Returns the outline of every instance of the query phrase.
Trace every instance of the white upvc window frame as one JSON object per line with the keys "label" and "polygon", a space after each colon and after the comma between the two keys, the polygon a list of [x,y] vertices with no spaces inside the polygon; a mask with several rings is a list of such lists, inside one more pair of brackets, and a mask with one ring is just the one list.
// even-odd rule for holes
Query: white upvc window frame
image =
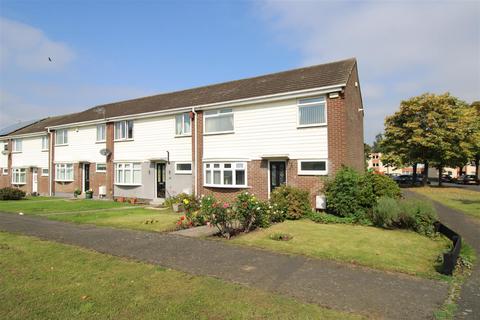
{"label": "white upvc window frame", "polygon": [[[193,168],[192,162],[175,162],[175,174],[192,174],[192,166]],[[185,164],[189,164],[190,166],[190,170],[184,170],[178,169],[178,165],[183,165]]]}
{"label": "white upvc window frame", "polygon": [[[205,162],[203,166],[203,170],[204,184],[205,187],[226,188],[248,188],[248,169],[247,162],[231,162],[227,161],[225,162]],[[244,171],[244,184],[240,185],[236,183],[236,171]],[[232,184],[224,184],[225,171],[232,172]],[[214,182],[214,171],[220,171],[220,184]],[[207,176],[207,171],[211,172],[210,173],[210,182],[208,181]],[[230,165],[230,168],[224,166],[226,165]]]}
{"label": "white upvc window frame", "polygon": [[[224,108],[220,109],[208,110],[204,111],[203,132],[204,135],[228,134],[236,132],[235,131],[235,117],[234,113],[233,108]],[[232,130],[207,132],[206,129],[206,124],[208,119],[217,118],[228,117],[226,116],[231,116],[232,118]],[[230,111],[226,112],[224,112],[228,110]]]}
{"label": "white upvc window frame", "polygon": [[47,135],[41,137],[42,149],[40,150],[44,151],[48,151],[49,149],[49,136]]}
{"label": "white upvc window frame", "polygon": [[[98,124],[96,127],[96,142],[98,143],[105,142],[106,140],[106,124]],[[100,135],[100,140],[99,138]],[[103,140],[102,138],[103,136]]]}
{"label": "white upvc window frame", "polygon": [[[95,169],[96,173],[106,173],[107,169],[107,164],[105,163],[96,163]],[[104,169],[99,169],[99,165],[103,166],[106,168]]]}
{"label": "white upvc window frame", "polygon": [[2,168],[2,175],[8,175],[8,168]]}
{"label": "white upvc window frame", "polygon": [[[300,99],[297,100],[297,128],[306,128],[313,127],[326,126],[328,121],[327,118],[327,97],[325,95]],[[323,104],[324,110],[324,122],[320,123],[305,124],[301,124],[300,110],[305,107],[311,107],[317,105],[321,106],[320,105]],[[323,101],[315,101],[319,99],[323,99]]]}
{"label": "white upvc window frame", "polygon": [[[122,186],[142,186],[142,168],[140,162],[120,162],[115,164],[114,184]],[[134,181],[135,173],[134,175],[135,170],[139,172],[139,181]],[[130,180],[131,181],[127,182],[126,181],[127,174]]]}
{"label": "white upvc window frame", "polygon": [[[190,113],[181,113],[183,114],[179,114],[175,115],[175,136],[179,137],[182,136],[191,136],[192,128],[191,124],[192,124],[190,116]],[[181,122],[180,128],[180,132],[178,132],[177,127],[177,122]],[[187,119],[189,124],[188,129],[188,133],[186,130],[186,121]]]}
{"label": "white upvc window frame", "polygon": [[41,168],[41,176],[49,176],[49,169],[47,168]]}
{"label": "white upvc window frame", "polygon": [[14,139],[12,139],[12,153],[21,153],[23,150],[23,143],[22,139],[18,138]]}
{"label": "white upvc window frame", "polygon": [[12,168],[12,184],[15,185],[25,185],[26,183],[26,168]]}
{"label": "white upvc window frame", "polygon": [[[132,141],[134,138],[134,120],[122,120],[114,123],[114,141]],[[129,124],[131,124],[131,136],[129,136]],[[120,130],[117,131],[117,126],[120,126]],[[120,135],[120,138],[117,133],[118,131]],[[121,127],[122,125],[123,123],[123,128]]]}
{"label": "white upvc window frame", "polygon": [[74,164],[72,163],[56,163],[55,166],[55,181],[60,182],[73,182],[75,177],[74,170]]}
{"label": "white upvc window frame", "polygon": [[[328,175],[328,160],[326,159],[303,159],[301,160],[297,160],[298,171],[298,175],[308,175],[319,176]],[[305,162],[325,162],[325,170],[302,170],[302,163]]]}
{"label": "white upvc window frame", "polygon": [[[55,146],[63,146],[68,145],[68,129],[60,129],[55,132]],[[61,140],[60,138],[61,136]]]}

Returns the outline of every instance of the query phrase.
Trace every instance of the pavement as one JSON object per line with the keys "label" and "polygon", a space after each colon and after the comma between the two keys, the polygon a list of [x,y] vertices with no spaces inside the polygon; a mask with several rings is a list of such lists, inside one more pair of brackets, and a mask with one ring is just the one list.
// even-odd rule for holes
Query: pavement
{"label": "pavement", "polygon": [[[480,223],[473,218],[458,211],[445,206],[435,201],[432,201],[436,207],[439,218],[441,222],[462,236],[464,242],[473,247],[477,254],[477,262],[474,267],[471,275],[465,282],[462,288],[460,297],[458,303],[458,309],[454,319],[480,319]],[[407,190],[403,190],[404,194],[407,198],[415,198],[426,199],[425,197]]]}
{"label": "pavement", "polygon": [[117,229],[87,225],[81,225],[49,220],[39,217],[0,213],[0,231],[21,234],[95,250],[102,253],[129,258],[170,268],[192,274],[210,276],[229,281],[292,297],[299,301],[316,304],[333,309],[360,314],[372,318],[395,319],[431,319],[433,312],[441,306],[448,294],[448,283],[396,273],[384,272],[353,265],[339,263],[332,261],[275,253],[263,250],[232,245],[221,241],[204,240],[168,234]]}

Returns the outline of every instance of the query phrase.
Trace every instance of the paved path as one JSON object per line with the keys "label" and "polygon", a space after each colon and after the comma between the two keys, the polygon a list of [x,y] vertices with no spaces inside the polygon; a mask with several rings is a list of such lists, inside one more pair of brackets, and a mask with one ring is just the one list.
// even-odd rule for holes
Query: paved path
{"label": "paved path", "polygon": [[206,275],[294,297],[302,301],[314,303],[330,308],[367,315],[373,317],[392,319],[431,319],[433,311],[439,307],[446,298],[448,289],[445,283],[397,274],[382,272],[360,267],[300,256],[291,256],[226,244],[220,241],[195,239],[168,234],[153,233],[74,224],[43,219],[39,217],[0,213],[0,230],[34,236],[63,243],[75,245],[118,256],[127,257],[198,275]]}
{"label": "paved path", "polygon": [[[435,201],[433,201],[437,211],[440,221],[461,235],[466,242],[474,248],[477,254],[477,262],[473,270],[472,274],[463,285],[459,302],[459,308],[455,317],[457,319],[480,319],[480,234],[480,224],[472,218],[460,212],[445,206]],[[415,197],[424,199],[426,198],[409,190],[404,190],[405,197]]]}

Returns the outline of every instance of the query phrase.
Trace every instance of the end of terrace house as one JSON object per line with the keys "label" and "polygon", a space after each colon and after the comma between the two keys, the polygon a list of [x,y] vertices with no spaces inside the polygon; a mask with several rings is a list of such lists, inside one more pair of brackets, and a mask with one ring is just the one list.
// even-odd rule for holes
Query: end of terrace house
{"label": "end of terrace house", "polygon": [[32,194],[69,196],[77,189],[83,191],[92,190],[95,196],[110,198],[131,197],[151,201],[161,201],[182,192],[200,195],[212,194],[221,199],[232,199],[237,193],[246,190],[266,200],[274,188],[284,184],[295,186],[309,191],[312,197],[312,205],[322,186],[322,177],[333,175],[343,164],[360,170],[364,169],[363,128],[363,107],[356,58],[344,60],[250,78],[97,106],[77,113],[46,118],[6,133],[0,138],[4,148],[0,156],[0,187],[13,186]]}

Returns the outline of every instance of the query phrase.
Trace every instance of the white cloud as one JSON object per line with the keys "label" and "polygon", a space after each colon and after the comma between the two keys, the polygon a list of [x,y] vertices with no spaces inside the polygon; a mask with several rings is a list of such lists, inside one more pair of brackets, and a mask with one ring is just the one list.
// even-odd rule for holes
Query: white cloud
{"label": "white cloud", "polygon": [[400,101],[426,91],[439,92],[448,91],[470,102],[479,99],[480,87],[480,2],[446,2],[304,2],[266,1],[259,6],[264,19],[272,29],[277,39],[286,45],[298,50],[303,55],[303,64],[314,64],[356,56],[358,60],[366,113],[365,125],[367,141],[372,141],[376,133],[383,129],[383,118],[397,109]]}
{"label": "white cloud", "polygon": [[[0,66],[2,69],[11,68],[19,68],[30,71],[40,71],[57,70],[61,69],[75,58],[75,54],[71,48],[66,44],[49,39],[41,30],[28,25],[0,17],[0,37],[1,45]],[[53,61],[48,61],[49,56]]]}

